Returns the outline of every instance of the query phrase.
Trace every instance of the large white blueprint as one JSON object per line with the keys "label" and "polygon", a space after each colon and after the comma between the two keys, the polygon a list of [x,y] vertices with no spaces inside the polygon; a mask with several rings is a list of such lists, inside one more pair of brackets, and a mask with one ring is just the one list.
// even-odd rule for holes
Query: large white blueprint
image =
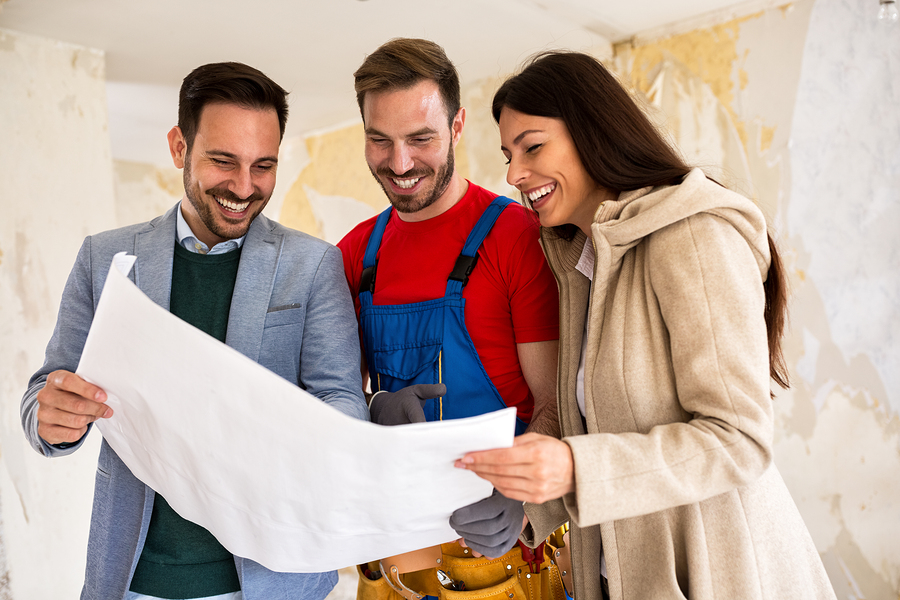
{"label": "large white blueprint", "polygon": [[139,479],[161,494],[180,515],[208,529],[230,552],[256,561],[275,571],[318,573],[457,539],[448,522],[451,511],[490,495],[492,486],[469,471],[453,468],[453,461],[468,451],[511,446],[516,416],[513,408],[474,418],[385,428],[345,416],[294,385],[167,312],[147,298],[126,276],[135,259],[120,253],[112,263],[77,373],[106,390],[114,416],[96,423],[108,443]]}

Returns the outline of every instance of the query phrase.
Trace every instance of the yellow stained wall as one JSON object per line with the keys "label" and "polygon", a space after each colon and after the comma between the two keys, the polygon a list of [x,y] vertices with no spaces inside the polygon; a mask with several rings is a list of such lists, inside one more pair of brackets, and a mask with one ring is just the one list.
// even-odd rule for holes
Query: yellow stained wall
{"label": "yellow stained wall", "polygon": [[[813,0],[802,0],[666,37],[617,44],[613,59],[607,62],[631,88],[691,164],[700,165],[722,182],[755,199],[768,217],[790,274],[793,292],[791,329],[783,343],[794,386],[776,398],[776,461],[805,519],[840,598],[896,599],[900,590],[900,540],[897,508],[900,498],[900,420],[889,404],[884,382],[867,354],[846,358],[833,338],[831,321],[820,290],[806,274],[809,259],[803,234],[791,231],[791,133],[804,55],[804,45],[814,5]],[[357,124],[305,138],[309,161],[286,193],[280,221],[335,242],[350,228],[388,204],[364,163],[362,125]],[[499,80],[490,80],[463,88],[463,104],[468,107],[467,126],[457,156],[461,169],[478,184],[508,195],[496,128],[489,116],[489,100]],[[843,200],[836,197],[822,197],[823,211]]]}
{"label": "yellow stained wall", "polygon": [[[620,44],[615,48],[618,73],[657,112],[656,119],[671,135],[690,162],[716,141],[722,145],[710,170],[721,169],[725,181],[757,200],[773,227],[792,280],[792,327],[785,340],[786,359],[793,378],[792,390],[776,395],[776,461],[814,538],[839,598],[896,599],[900,590],[900,522],[897,511],[900,490],[900,418],[886,404],[885,383],[865,353],[848,362],[835,341],[820,289],[805,274],[804,239],[789,226],[792,197],[790,140],[806,33],[814,2],[801,1],[662,39]],[[843,199],[825,197],[818,199],[824,212]]]}

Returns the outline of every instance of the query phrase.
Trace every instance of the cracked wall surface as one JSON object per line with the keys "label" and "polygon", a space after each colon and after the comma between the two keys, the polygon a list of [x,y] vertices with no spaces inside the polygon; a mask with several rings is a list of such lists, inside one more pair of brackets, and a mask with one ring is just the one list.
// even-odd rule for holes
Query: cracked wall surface
{"label": "cracked wall surface", "polygon": [[796,2],[666,38],[616,47],[616,65],[621,75],[647,103],[655,120],[668,130],[689,162],[702,166],[761,205],[774,231],[792,279],[791,323],[784,350],[793,381],[793,389],[776,395],[775,459],[812,534],[839,598],[895,600],[900,592],[900,321],[895,317],[900,298],[900,245],[896,237],[900,216],[900,89],[900,36],[875,20],[875,10],[864,10],[857,1],[821,0]]}
{"label": "cracked wall surface", "polygon": [[[873,11],[852,0],[805,0],[753,12],[678,34],[588,50],[606,61],[632,89],[688,160],[760,203],[778,241],[792,281],[792,318],[784,350],[794,385],[776,398],[775,459],[818,547],[839,599],[897,599],[900,593],[900,322],[894,315],[900,303],[900,115],[900,36],[876,23]],[[111,160],[106,126],[103,55],[94,51],[0,29],[0,193],[8,218],[0,221],[0,455],[0,598],[75,598],[81,585],[97,443],[61,460],[46,461],[24,444],[17,408],[28,377],[40,364],[65,280],[84,235],[157,216],[182,196],[181,173],[173,168]],[[381,211],[388,203],[365,165],[360,122],[284,139],[279,158],[278,185],[265,213],[289,225],[336,243],[354,224]],[[501,80],[491,79],[463,87],[467,122],[456,160],[461,172],[480,185],[511,196],[496,126],[489,115],[490,98]]]}
{"label": "cracked wall surface", "polygon": [[[702,166],[718,180],[754,199],[765,212],[791,275],[791,323],[784,347],[794,386],[776,397],[776,461],[816,541],[839,598],[895,599],[900,593],[900,430],[896,395],[900,385],[899,321],[892,316],[900,300],[900,244],[895,240],[900,206],[900,134],[897,117],[900,52],[897,40],[856,3],[837,0],[806,0],[769,8],[672,36],[618,45],[609,63],[692,164]],[[363,127],[353,125],[305,138],[309,161],[285,198],[282,221],[335,242],[354,224],[387,205],[363,163]],[[490,80],[462,90],[468,114],[461,151],[471,180],[508,195],[496,128],[489,116],[489,101],[500,80]]]}
{"label": "cracked wall surface", "polygon": [[0,571],[0,598],[76,598],[82,582],[99,435],[73,457],[49,462],[31,449],[25,441],[20,422],[19,403],[31,375],[42,363],[44,349],[52,330],[62,289],[84,236],[115,226],[112,166],[107,128],[104,55],[98,51],[0,29],[0,196],[5,214],[0,226],[0,384]]}

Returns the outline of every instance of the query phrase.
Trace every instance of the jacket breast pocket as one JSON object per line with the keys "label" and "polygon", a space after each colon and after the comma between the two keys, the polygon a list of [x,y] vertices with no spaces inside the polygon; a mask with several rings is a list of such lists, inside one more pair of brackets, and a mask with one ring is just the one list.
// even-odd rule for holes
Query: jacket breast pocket
{"label": "jacket breast pocket", "polygon": [[263,333],[259,358],[259,364],[269,369],[293,383],[298,385],[300,362],[300,353],[306,313],[304,306],[293,306],[279,309],[267,313]]}

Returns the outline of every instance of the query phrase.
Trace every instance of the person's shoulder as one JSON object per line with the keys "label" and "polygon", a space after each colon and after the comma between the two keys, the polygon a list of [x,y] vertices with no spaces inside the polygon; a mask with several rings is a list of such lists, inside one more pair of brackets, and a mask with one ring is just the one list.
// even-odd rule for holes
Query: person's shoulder
{"label": "person's shoulder", "polygon": [[164,225],[168,219],[173,217],[174,211],[178,205],[178,204],[162,215],[160,215],[151,220],[119,227],[92,234],[88,237],[92,240],[92,244],[98,246],[118,246],[130,240],[133,240],[136,235],[151,231]]}
{"label": "person's shoulder", "polygon": [[345,252],[352,251],[361,245],[366,244],[373,230],[377,220],[380,215],[380,212],[364,220],[353,227],[337,244],[338,248]]}
{"label": "person's shoulder", "polygon": [[263,216],[259,215],[257,218],[270,234],[283,236],[286,245],[297,246],[313,249],[320,249],[323,251],[335,246],[333,244],[307,233],[287,226]]}
{"label": "person's shoulder", "polygon": [[[496,199],[501,195],[475,184],[470,181],[468,190],[466,195],[469,203],[473,206],[477,206],[484,210]],[[505,197],[512,201],[503,211],[497,221],[517,223],[522,223],[522,227],[530,226],[532,222],[537,223],[536,219],[521,219],[522,216],[527,216],[528,211],[523,207],[521,203],[512,198]]]}

